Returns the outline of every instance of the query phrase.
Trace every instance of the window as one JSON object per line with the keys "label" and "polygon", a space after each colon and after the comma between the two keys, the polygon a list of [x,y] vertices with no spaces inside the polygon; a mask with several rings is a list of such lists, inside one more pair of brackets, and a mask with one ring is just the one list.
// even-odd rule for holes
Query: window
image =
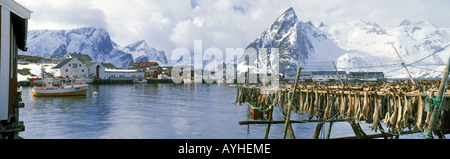
{"label": "window", "polygon": [[73,68],[77,68],[77,64],[75,64],[74,63]]}
{"label": "window", "polygon": [[81,64],[79,64],[79,67],[81,67]]}
{"label": "window", "polygon": [[84,69],[81,71],[84,72]]}
{"label": "window", "polygon": [[68,72],[68,69],[66,69],[65,72]]}

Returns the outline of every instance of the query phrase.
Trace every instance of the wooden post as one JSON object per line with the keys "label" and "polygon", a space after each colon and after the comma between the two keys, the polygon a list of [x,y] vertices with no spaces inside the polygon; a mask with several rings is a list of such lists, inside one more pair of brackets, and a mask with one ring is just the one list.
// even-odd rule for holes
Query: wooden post
{"label": "wooden post", "polygon": [[357,120],[353,120],[349,122],[357,138],[358,139],[362,139],[366,138],[367,135],[364,133],[360,126],[358,121]]}
{"label": "wooden post", "polygon": [[[270,130],[271,123],[268,123],[266,130],[265,136],[264,139],[268,139],[269,134]],[[272,117],[273,111],[274,108],[272,108],[269,112],[269,117],[268,121],[271,122],[272,121]]]}
{"label": "wooden post", "polygon": [[320,134],[320,132],[322,128],[324,123],[323,122],[319,122],[316,126],[315,133],[314,131],[313,139],[318,139],[318,138]]}
{"label": "wooden post", "polygon": [[392,43],[393,49],[394,47],[395,52],[399,58],[401,62],[401,63],[405,69],[408,74],[409,77],[412,83],[415,85],[415,83],[409,71],[405,65],[404,62],[401,57],[397,51],[397,50],[393,44]]}
{"label": "wooden post", "polygon": [[326,138],[327,140],[328,138],[329,140],[331,131],[332,127],[333,121],[330,121],[328,130]]}
{"label": "wooden post", "polygon": [[[289,127],[291,126],[290,121],[290,113],[292,105],[291,106],[292,101],[289,101],[288,104],[288,109],[286,117],[285,126],[283,134],[283,139],[287,138],[286,137],[286,133]],[[293,95],[292,93],[291,99],[293,99],[297,91],[298,82],[301,71],[301,66],[299,66],[297,73],[296,79],[295,81]]]}
{"label": "wooden post", "polygon": [[343,82],[338,71],[334,62],[333,60],[332,63],[334,67],[339,79],[341,84],[343,85]]}
{"label": "wooden post", "polygon": [[[436,104],[433,109],[433,113],[431,116],[429,121],[427,131],[426,129],[427,134],[425,134],[425,138],[428,139],[432,139],[432,132],[434,128],[435,118],[440,112],[438,112],[439,107],[438,104]],[[443,78],[441,79],[440,88],[439,86],[438,96],[439,98],[443,96],[443,92],[445,88],[444,88],[446,84],[448,76],[449,62],[450,64],[450,57],[449,60],[447,63],[446,68],[445,67]],[[436,135],[441,135],[441,133],[437,133]],[[439,136],[440,138],[442,137],[440,136]]]}

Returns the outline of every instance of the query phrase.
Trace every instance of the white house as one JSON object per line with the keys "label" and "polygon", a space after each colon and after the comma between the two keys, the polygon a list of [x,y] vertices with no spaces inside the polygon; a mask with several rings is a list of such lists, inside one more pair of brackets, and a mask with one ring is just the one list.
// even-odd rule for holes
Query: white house
{"label": "white house", "polygon": [[75,53],[67,53],[63,58],[65,59],[53,68],[54,76],[59,77],[64,77],[62,78],[69,77],[80,78],[85,77],[83,78],[100,79],[106,79],[110,77],[106,74],[105,69],[115,69],[115,66],[113,64],[109,63],[92,62],[92,58],[88,55],[87,54]]}
{"label": "white house", "polygon": [[[18,121],[18,110],[16,111],[14,107],[17,97],[17,65],[18,49],[25,51],[27,50],[26,46],[28,26],[28,20],[31,16],[31,11],[12,0],[0,0],[0,89],[0,124],[0,129],[1,131],[4,124]],[[0,138],[5,138],[5,136],[0,130]],[[14,116],[15,120],[11,120]]]}
{"label": "white house", "polygon": [[54,72],[54,76],[57,77],[64,77],[62,78],[68,77],[79,78],[84,77],[88,77],[89,73],[88,67],[79,60],[77,59],[79,58],[67,58],[69,59],[64,59],[64,60],[54,67],[53,66]]}
{"label": "white house", "polygon": [[105,71],[105,75],[106,74],[104,79],[115,79],[119,80],[128,79],[136,79],[140,80],[145,79],[145,73],[144,71],[131,69],[130,70],[124,69],[106,69]]}

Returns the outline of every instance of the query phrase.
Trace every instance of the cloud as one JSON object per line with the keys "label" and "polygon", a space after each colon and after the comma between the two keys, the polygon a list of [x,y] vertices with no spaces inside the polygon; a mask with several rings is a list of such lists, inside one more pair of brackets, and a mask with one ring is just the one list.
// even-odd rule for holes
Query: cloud
{"label": "cloud", "polygon": [[375,0],[303,0],[299,1],[295,0],[205,0],[174,0],[168,1],[158,0],[65,0],[16,0],[33,11],[32,18],[29,25],[30,29],[71,29],[76,27],[89,26],[102,27],[108,30],[113,40],[123,46],[144,38],[152,46],[169,54],[177,47],[186,47],[192,51],[194,40],[203,40],[203,50],[210,47],[217,47],[223,51],[227,48],[244,48],[266,29],[289,7],[293,7],[300,21],[311,21],[315,24],[322,22],[326,24],[333,24],[348,20],[360,19],[376,23],[383,27],[395,27],[404,19],[414,20],[423,18],[429,20],[434,24],[440,27],[450,27],[450,22],[446,20],[449,13],[450,1],[444,0]]}
{"label": "cloud", "polygon": [[32,18],[29,25],[30,29],[38,28],[41,29],[61,29],[81,27],[107,27],[105,15],[102,10],[91,8],[85,6],[90,6],[88,1],[82,0],[80,1],[70,1],[63,3],[60,1],[44,1],[33,1],[39,3],[26,3],[30,6],[26,6],[33,11]]}

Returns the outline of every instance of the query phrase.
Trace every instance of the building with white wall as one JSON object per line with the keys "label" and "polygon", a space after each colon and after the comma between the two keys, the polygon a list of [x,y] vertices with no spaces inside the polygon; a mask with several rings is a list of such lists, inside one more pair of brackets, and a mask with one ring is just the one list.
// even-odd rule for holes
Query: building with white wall
{"label": "building with white wall", "polygon": [[135,79],[140,80],[145,79],[145,72],[140,70],[130,69],[131,70],[125,69],[105,69],[105,73],[106,75],[104,79],[118,80]]}
{"label": "building with white wall", "polygon": [[69,59],[64,59],[64,60],[54,67],[53,66],[54,72],[54,76],[57,77],[63,77],[61,78],[71,77],[75,78],[88,77],[89,73],[88,67],[79,60],[77,59],[79,58],[67,58]]}
{"label": "building with white wall", "polygon": [[17,79],[17,67],[18,49],[25,51],[27,50],[26,46],[28,27],[28,20],[31,16],[31,11],[12,0],[0,0],[0,89],[0,124],[0,139],[5,138],[9,138],[9,136],[14,136],[18,134],[17,130],[13,130],[13,134],[3,131],[10,125],[20,125],[19,119],[18,108],[15,107],[18,96]]}

